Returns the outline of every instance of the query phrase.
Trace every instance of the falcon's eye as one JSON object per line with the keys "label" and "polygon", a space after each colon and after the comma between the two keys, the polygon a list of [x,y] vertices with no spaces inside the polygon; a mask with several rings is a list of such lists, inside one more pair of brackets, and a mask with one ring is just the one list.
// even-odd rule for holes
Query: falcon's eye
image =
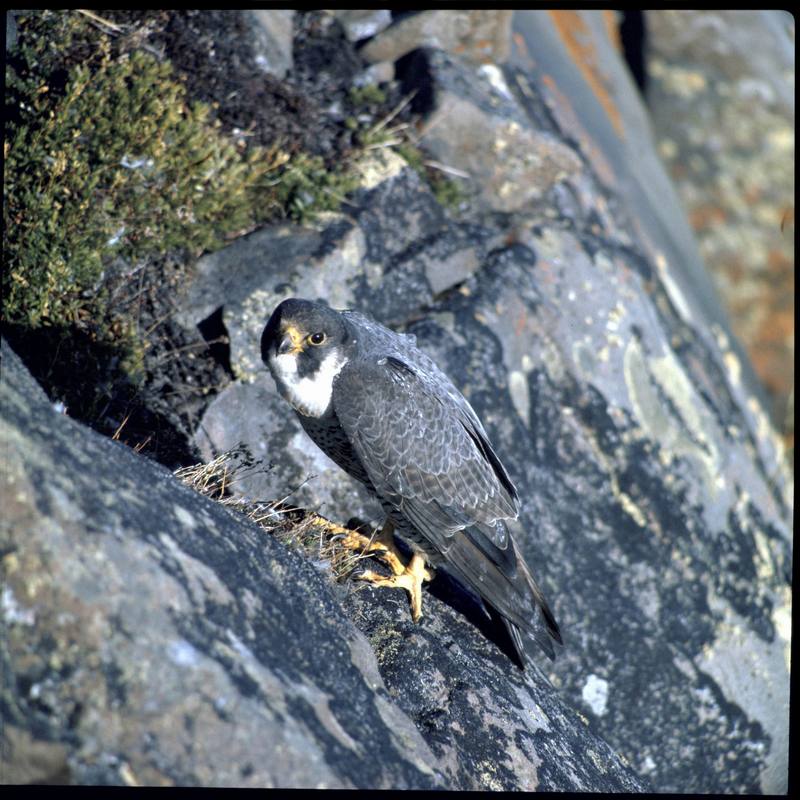
{"label": "falcon's eye", "polygon": [[308,336],[308,340],[310,344],[317,346],[322,344],[326,341],[326,336],[324,332],[317,332]]}

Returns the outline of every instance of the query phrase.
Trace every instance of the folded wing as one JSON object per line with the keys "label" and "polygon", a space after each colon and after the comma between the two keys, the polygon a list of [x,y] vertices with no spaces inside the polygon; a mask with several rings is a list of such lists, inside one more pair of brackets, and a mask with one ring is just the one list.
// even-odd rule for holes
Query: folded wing
{"label": "folded wing", "polygon": [[[333,402],[338,419],[378,494],[404,517],[462,580],[503,616],[524,663],[518,628],[527,631],[551,658],[553,654],[551,638],[560,641],[557,625],[508,532],[505,520],[517,518],[518,506],[517,492],[487,439],[481,423],[463,396],[440,373],[433,374],[411,367],[400,356],[360,361],[343,368],[334,385]],[[537,622],[537,606],[545,623],[546,635]]]}

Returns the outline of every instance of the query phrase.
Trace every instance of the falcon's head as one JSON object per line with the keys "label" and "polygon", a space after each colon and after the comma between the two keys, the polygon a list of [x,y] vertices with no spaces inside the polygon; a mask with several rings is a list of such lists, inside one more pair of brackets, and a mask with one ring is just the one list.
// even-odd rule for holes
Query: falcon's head
{"label": "falcon's head", "polygon": [[331,404],[333,381],[347,362],[354,342],[340,313],[323,304],[300,299],[290,298],[280,303],[273,312],[262,334],[261,343],[262,360],[269,368],[283,397],[299,412],[307,416],[320,417],[328,411]]}

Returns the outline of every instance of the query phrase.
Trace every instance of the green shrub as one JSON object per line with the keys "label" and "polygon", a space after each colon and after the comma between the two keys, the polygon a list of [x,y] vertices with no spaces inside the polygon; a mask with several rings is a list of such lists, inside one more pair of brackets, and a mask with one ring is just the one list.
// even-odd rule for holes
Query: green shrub
{"label": "green shrub", "polygon": [[[31,12],[19,20],[21,45],[12,55],[6,74],[8,93],[16,107],[7,113],[4,194],[4,318],[31,324],[70,322],[96,290],[106,263],[117,254],[129,260],[179,247],[199,253],[222,245],[226,234],[251,227],[276,210],[275,170],[286,160],[277,150],[253,149],[243,154],[210,120],[210,108],[202,104],[187,106],[184,86],[173,77],[171,66],[140,50],[111,56],[108,39],[70,12]],[[88,61],[63,68],[64,54],[78,37],[93,43]],[[62,49],[61,59],[52,42]]]}
{"label": "green shrub", "polygon": [[415,170],[421,178],[427,182],[432,190],[439,204],[455,212],[460,205],[467,197],[467,192],[462,188],[461,184],[447,177],[440,171],[426,166],[424,156],[421,150],[410,142],[406,141],[396,147],[397,152],[404,158],[411,168]]}
{"label": "green shrub", "polygon": [[356,107],[369,106],[377,106],[386,103],[386,93],[376,85],[372,84],[368,84],[361,87],[352,87],[349,91],[349,98],[352,105]]}
{"label": "green shrub", "polygon": [[287,215],[303,223],[317,212],[337,210],[344,199],[344,195],[356,188],[358,183],[355,173],[344,170],[335,173],[327,170],[322,158],[301,153],[293,158],[281,172],[280,180],[276,187],[278,200]]}

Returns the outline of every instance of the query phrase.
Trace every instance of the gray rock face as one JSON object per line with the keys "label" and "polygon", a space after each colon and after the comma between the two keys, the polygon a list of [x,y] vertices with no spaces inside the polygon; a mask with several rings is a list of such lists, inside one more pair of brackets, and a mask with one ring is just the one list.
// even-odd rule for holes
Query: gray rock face
{"label": "gray rock face", "polygon": [[[368,302],[372,314],[382,322],[402,322],[408,309],[424,306],[432,300],[434,292],[442,292],[461,282],[479,266],[493,231],[484,226],[450,221],[425,184],[400,156],[384,150],[362,162],[363,188],[350,200],[351,215],[324,215],[314,231],[285,225],[265,228],[238,240],[223,250],[205,256],[197,263],[196,278],[187,290],[178,320],[190,328],[222,306],[224,323],[230,336],[232,367],[241,378],[252,380],[263,373],[259,348],[262,327],[274,308],[284,298],[298,294],[326,299],[332,306],[347,307],[359,301]],[[384,213],[391,203],[392,215]]]}
{"label": "gray rock face", "polygon": [[[476,128],[476,147],[490,154],[495,126],[513,118],[522,128],[517,143],[550,137],[575,165],[557,180],[543,181],[537,196],[500,215],[474,203],[470,219],[449,220],[409,171],[387,166],[370,171],[348,221],[334,221],[319,232],[325,246],[308,258],[266,251],[249,297],[216,298],[232,331],[232,362],[259,377],[253,386],[229,388],[210,407],[201,439],[210,455],[244,440],[277,463],[275,469],[240,488],[255,497],[283,496],[311,473],[317,475],[291,496],[342,522],[355,515],[379,521],[355,485],[321,462],[259,364],[257,337],[276,302],[291,294],[367,311],[380,321],[412,333],[473,403],[523,499],[519,539],[564,631],[566,648],[547,674],[558,691],[659,791],[707,792],[782,791],[787,790],[789,659],[791,635],[792,482],[743,353],[733,340],[673,190],[655,154],[645,113],[597,15],[576,16],[599,55],[595,67],[613,78],[614,114],[579,63],[561,21],[543,12],[518,12],[513,23],[528,51],[518,51],[500,74],[440,54],[427,57],[435,115],[437,93],[459,92],[493,124]],[[442,763],[461,764],[454,718],[467,730],[482,696],[454,689],[448,671],[471,647],[501,657],[494,644],[448,635],[435,611],[414,629],[408,620],[405,597],[397,596],[394,618],[366,612],[355,619],[375,647],[383,678]],[[427,592],[424,603],[438,610],[437,596],[456,597],[463,612],[469,603],[443,578]],[[347,597],[353,608],[374,594],[381,610],[392,602],[369,588]],[[239,261],[234,246],[214,256],[233,271]],[[425,664],[429,677],[416,685],[405,665]],[[452,709],[449,716],[435,716],[442,702]],[[511,189],[512,198],[528,191],[524,183]],[[531,61],[547,62],[545,77]],[[244,332],[242,309],[252,309]]]}
{"label": "gray rock face", "polygon": [[742,341],[761,380],[771,390],[773,417],[788,432],[793,431],[793,412],[787,408],[794,385],[794,241],[795,69],[794,18],[780,10],[651,10],[646,15],[649,40],[647,97],[658,147],[686,207],[704,259],[731,316],[734,332]]}
{"label": "gray rock face", "polygon": [[248,12],[252,17],[255,44],[254,49],[254,57],[256,65],[266,73],[271,74],[278,78],[282,78],[292,69],[293,63],[292,43],[293,31],[293,20],[295,11],[283,9],[271,9],[269,10],[255,10]]}
{"label": "gray rock face", "polygon": [[[166,470],[56,412],[9,347],[2,343],[0,444],[5,460],[0,490],[3,512],[0,533],[3,574],[0,651],[2,665],[0,767],[4,782],[388,788],[518,788],[584,791],[640,791],[645,787],[603,741],[594,736],[545,682],[512,666],[444,596],[430,601],[428,627],[413,633],[401,619],[397,602],[333,584],[326,573],[258,528],[182,485]],[[404,682],[403,693],[387,689],[373,652],[373,646]],[[371,642],[347,618],[355,613],[369,618]],[[423,704],[423,716],[408,715]]]}
{"label": "gray rock face", "polygon": [[[455,298],[429,319],[408,328],[469,394],[524,499],[521,525],[528,534],[527,556],[542,579],[564,629],[567,646],[554,669],[567,696],[592,719],[596,729],[657,785],[711,787],[703,764],[727,765],[724,781],[744,789],[781,787],[787,766],[791,533],[790,500],[774,493],[769,472],[754,458],[742,413],[735,411],[735,391],[721,384],[709,404],[704,373],[715,359],[691,342],[684,359],[670,349],[668,327],[654,320],[649,300],[632,266],[620,258],[612,269],[600,254],[591,259],[575,241],[544,235],[531,251],[521,246],[497,253],[483,269],[473,298]],[[615,279],[628,285],[630,297],[616,294]]]}
{"label": "gray rock face", "polygon": [[76,783],[350,787],[430,787],[441,785],[441,775],[423,738],[386,693],[368,643],[347,620],[323,576],[295,552],[180,484],[164,469],[55,412],[10,349],[2,343],[2,500],[3,604],[2,774],[10,781],[68,781]]}

